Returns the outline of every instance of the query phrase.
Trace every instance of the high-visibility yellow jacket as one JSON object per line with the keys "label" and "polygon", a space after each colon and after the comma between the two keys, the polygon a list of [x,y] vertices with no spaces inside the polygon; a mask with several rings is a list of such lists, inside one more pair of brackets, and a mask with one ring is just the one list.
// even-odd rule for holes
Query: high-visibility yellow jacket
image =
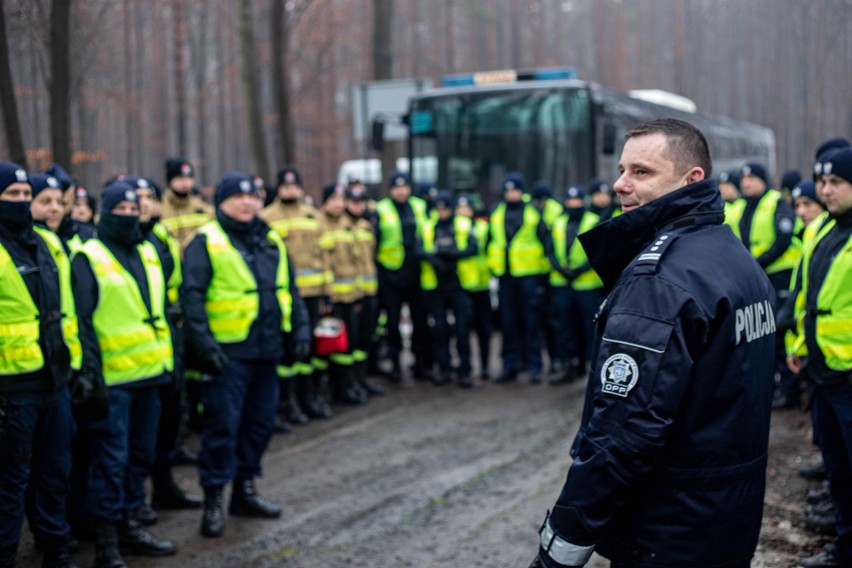
{"label": "high-visibility yellow jacket", "polygon": [[[205,301],[205,308],[211,333],[217,343],[238,343],[246,340],[253,324],[258,317],[260,301],[255,277],[240,253],[233,245],[218,220],[202,226],[198,233],[205,235],[206,246],[212,269],[213,276],[208,288]],[[281,237],[274,231],[269,230],[266,237],[279,249],[279,260],[276,272],[276,295],[281,311],[281,329],[285,332],[291,332],[292,298],[290,291],[290,274],[287,249]]]}
{"label": "high-visibility yellow jacket", "polygon": [[537,231],[540,220],[540,214],[536,208],[528,204],[524,206],[524,216],[522,226],[513,237],[510,243],[507,243],[505,228],[505,215],[506,207],[505,203],[501,203],[493,212],[490,219],[490,240],[487,249],[489,267],[493,275],[499,277],[504,275],[507,271],[506,261],[508,256],[508,274],[515,277],[548,274],[550,267],[543,244],[538,237]]}
{"label": "high-visibility yellow jacket", "polygon": [[356,285],[356,280],[359,274],[359,262],[358,258],[362,248],[356,245],[355,237],[350,218],[344,214],[339,217],[333,217],[322,211],[320,218],[323,231],[320,240],[320,247],[327,259],[326,264],[331,267],[332,279],[330,283],[330,300],[335,303],[350,303],[362,298],[362,290]]}
{"label": "high-visibility yellow jacket", "polygon": [[[476,255],[456,260],[456,273],[462,289],[470,291],[478,284],[479,276]],[[459,251],[467,249],[472,226],[470,218],[455,215],[453,224],[456,246]],[[437,288],[438,284],[437,276],[433,266],[429,261],[421,261],[421,289],[426,290],[433,290]],[[422,239],[423,248],[426,253],[434,252],[434,240],[437,221],[430,220],[423,226]]]}
{"label": "high-visibility yellow jacket", "polygon": [[178,241],[183,251],[201,226],[215,218],[215,209],[209,204],[203,201],[200,197],[193,195],[186,197],[181,197],[176,194],[171,189],[167,189],[162,200],[161,222]]}
{"label": "high-visibility yellow jacket", "polygon": [[[555,221],[552,232],[555,255],[561,266],[568,269],[574,269],[587,264],[588,258],[580,242],[575,238],[571,244],[570,250],[567,250],[567,237],[568,215],[562,215]],[[588,290],[600,288],[604,285],[596,272],[590,268],[576,277],[571,284],[575,290]],[[597,225],[600,219],[598,215],[587,210],[581,219],[577,235],[584,233]],[[565,286],[569,283],[562,274],[552,269],[550,276],[550,285],[557,287]]]}
{"label": "high-visibility yellow jacket", "polygon": [[[376,213],[378,217],[379,240],[376,258],[379,264],[388,270],[397,270],[402,267],[405,259],[405,254],[402,225],[396,207],[390,198],[385,198],[376,203]],[[415,197],[409,197],[408,202],[413,212],[417,226],[417,232],[418,238],[427,219],[426,204],[422,199]]]}
{"label": "high-visibility yellow jacket", "polygon": [[92,318],[101,354],[103,376],[107,386],[119,385],[157,377],[173,369],[173,355],[170,331],[164,313],[166,289],[161,263],[153,245],[145,240],[136,247],[145,271],[150,299],[150,312],[145,303],[138,284],[100,240],[90,238],[79,252],[88,258],[98,286],[98,303]]}

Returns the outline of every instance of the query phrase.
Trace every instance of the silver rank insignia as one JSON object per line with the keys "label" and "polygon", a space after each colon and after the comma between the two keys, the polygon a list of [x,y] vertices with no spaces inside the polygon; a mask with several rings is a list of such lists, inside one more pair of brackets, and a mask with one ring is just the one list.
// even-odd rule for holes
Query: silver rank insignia
{"label": "silver rank insignia", "polygon": [[620,353],[610,356],[604,363],[600,374],[602,385],[602,392],[622,397],[626,397],[629,392],[637,384],[639,373],[638,366],[634,359],[628,355]]}

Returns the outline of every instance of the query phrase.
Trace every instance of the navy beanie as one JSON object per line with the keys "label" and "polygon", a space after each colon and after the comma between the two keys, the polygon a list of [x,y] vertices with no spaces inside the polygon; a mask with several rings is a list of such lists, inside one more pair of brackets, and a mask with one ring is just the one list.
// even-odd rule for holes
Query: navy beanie
{"label": "navy beanie", "polygon": [[217,207],[228,198],[236,194],[251,194],[259,198],[259,193],[251,177],[245,173],[239,172],[227,172],[220,181],[216,189],[214,199],[216,207]]}
{"label": "navy beanie", "polygon": [[611,189],[608,183],[603,179],[598,177],[594,177],[589,181],[588,185],[590,194],[601,193],[610,193]]}
{"label": "navy beanie", "polygon": [[391,171],[388,181],[388,188],[398,187],[406,185],[410,187],[411,183],[410,177],[407,173],[397,170]]}
{"label": "navy beanie", "polygon": [[739,181],[739,170],[733,170],[728,172],[722,172],[718,177],[718,183],[729,183],[735,186],[739,192],[740,188]]}
{"label": "navy beanie", "polygon": [[25,169],[17,164],[7,161],[5,162],[0,162],[0,193],[9,186],[15,183],[30,183],[29,175]]}
{"label": "navy beanie", "polygon": [[35,174],[30,176],[30,184],[32,187],[32,195],[34,199],[37,194],[46,189],[57,189],[63,192],[63,188],[59,181],[53,176],[45,174]]}
{"label": "navy beanie", "polygon": [[747,175],[753,175],[759,178],[769,187],[770,184],[768,180],[765,167],[761,164],[756,162],[748,162],[740,169],[740,177]]}
{"label": "navy beanie", "polygon": [[832,174],[840,177],[852,184],[852,147],[846,147],[833,150],[825,154],[820,164],[822,175]]}
{"label": "navy beanie", "polygon": [[571,185],[565,189],[565,200],[577,198],[581,199],[585,199],[586,195],[586,191],[582,186],[578,185]]}
{"label": "navy beanie", "polygon": [[44,173],[53,177],[58,181],[64,191],[74,185],[76,185],[72,177],[58,164],[54,163],[46,169]]}
{"label": "navy beanie", "polygon": [[119,176],[118,180],[130,185],[136,189],[150,189],[153,193],[159,197],[158,188],[155,189],[154,185],[150,181],[145,178],[140,177],[136,176]]}
{"label": "navy beanie", "polygon": [[431,200],[435,195],[439,191],[435,183],[430,181],[425,182],[418,183],[417,196],[426,200]]}
{"label": "navy beanie", "polygon": [[101,197],[101,210],[102,214],[106,213],[110,213],[113,208],[123,201],[138,203],[138,197],[133,186],[122,181],[116,181],[107,185],[103,190]]}
{"label": "navy beanie", "polygon": [[278,171],[277,180],[278,185],[291,184],[302,186],[302,179],[299,170],[291,166],[286,166]]}
{"label": "navy beanie", "polygon": [[441,207],[446,208],[450,208],[453,206],[454,200],[452,192],[448,190],[441,190],[437,191],[433,199],[434,207],[438,208]]}
{"label": "navy beanie", "polygon": [[183,176],[187,176],[194,177],[194,169],[191,163],[184,158],[178,157],[167,159],[165,164],[167,185],[174,177]]}
{"label": "navy beanie", "polygon": [[783,175],[781,181],[781,189],[791,191],[799,182],[802,178],[800,174],[797,170],[787,170]]}
{"label": "navy beanie", "polygon": [[505,191],[511,189],[517,189],[523,191],[525,188],[525,180],[523,175],[517,171],[512,171],[505,174],[502,185],[502,190]]}
{"label": "navy beanie", "polygon": [[818,161],[822,155],[831,150],[848,147],[850,146],[850,141],[843,137],[835,137],[837,138],[832,138],[825,141],[817,148],[815,155],[816,160]]}
{"label": "navy beanie", "polygon": [[809,179],[804,179],[799,181],[791,191],[791,195],[793,202],[803,197],[808,198],[822,206],[823,205],[821,201],[817,196],[814,182]]}
{"label": "navy beanie", "polygon": [[536,199],[548,198],[552,197],[552,193],[551,186],[546,181],[540,180],[535,183],[533,188],[531,192],[531,198]]}

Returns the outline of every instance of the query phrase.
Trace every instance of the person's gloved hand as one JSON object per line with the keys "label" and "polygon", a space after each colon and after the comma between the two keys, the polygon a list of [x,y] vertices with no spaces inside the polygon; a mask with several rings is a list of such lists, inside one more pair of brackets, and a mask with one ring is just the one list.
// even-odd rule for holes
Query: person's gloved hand
{"label": "person's gloved hand", "polygon": [[165,311],[168,320],[174,324],[176,324],[184,320],[184,312],[181,304],[179,300],[168,304]]}
{"label": "person's gloved hand", "polygon": [[89,371],[82,370],[73,372],[69,385],[69,391],[73,406],[81,406],[87,403],[92,396],[94,375]]}
{"label": "person's gloved hand", "polygon": [[220,348],[218,346],[205,352],[200,358],[200,370],[208,374],[217,375],[222,373],[229,362],[228,358]]}
{"label": "person's gloved hand", "polygon": [[446,272],[446,261],[440,256],[436,254],[432,254],[434,255],[430,255],[429,260],[433,267],[436,272]]}
{"label": "person's gloved hand", "polygon": [[293,350],[293,355],[295,360],[299,362],[307,362],[310,358],[312,354],[312,346],[311,342],[307,341],[298,341],[294,343]]}

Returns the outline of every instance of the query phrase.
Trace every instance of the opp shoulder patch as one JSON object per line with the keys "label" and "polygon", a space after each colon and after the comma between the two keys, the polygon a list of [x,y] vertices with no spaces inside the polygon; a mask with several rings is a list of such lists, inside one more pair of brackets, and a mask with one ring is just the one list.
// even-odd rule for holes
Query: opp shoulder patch
{"label": "opp shoulder patch", "polygon": [[601,390],[602,392],[626,398],[627,394],[634,388],[638,381],[639,375],[639,371],[637,363],[631,356],[621,353],[617,353],[609,357],[602,366],[600,376],[602,385]]}

